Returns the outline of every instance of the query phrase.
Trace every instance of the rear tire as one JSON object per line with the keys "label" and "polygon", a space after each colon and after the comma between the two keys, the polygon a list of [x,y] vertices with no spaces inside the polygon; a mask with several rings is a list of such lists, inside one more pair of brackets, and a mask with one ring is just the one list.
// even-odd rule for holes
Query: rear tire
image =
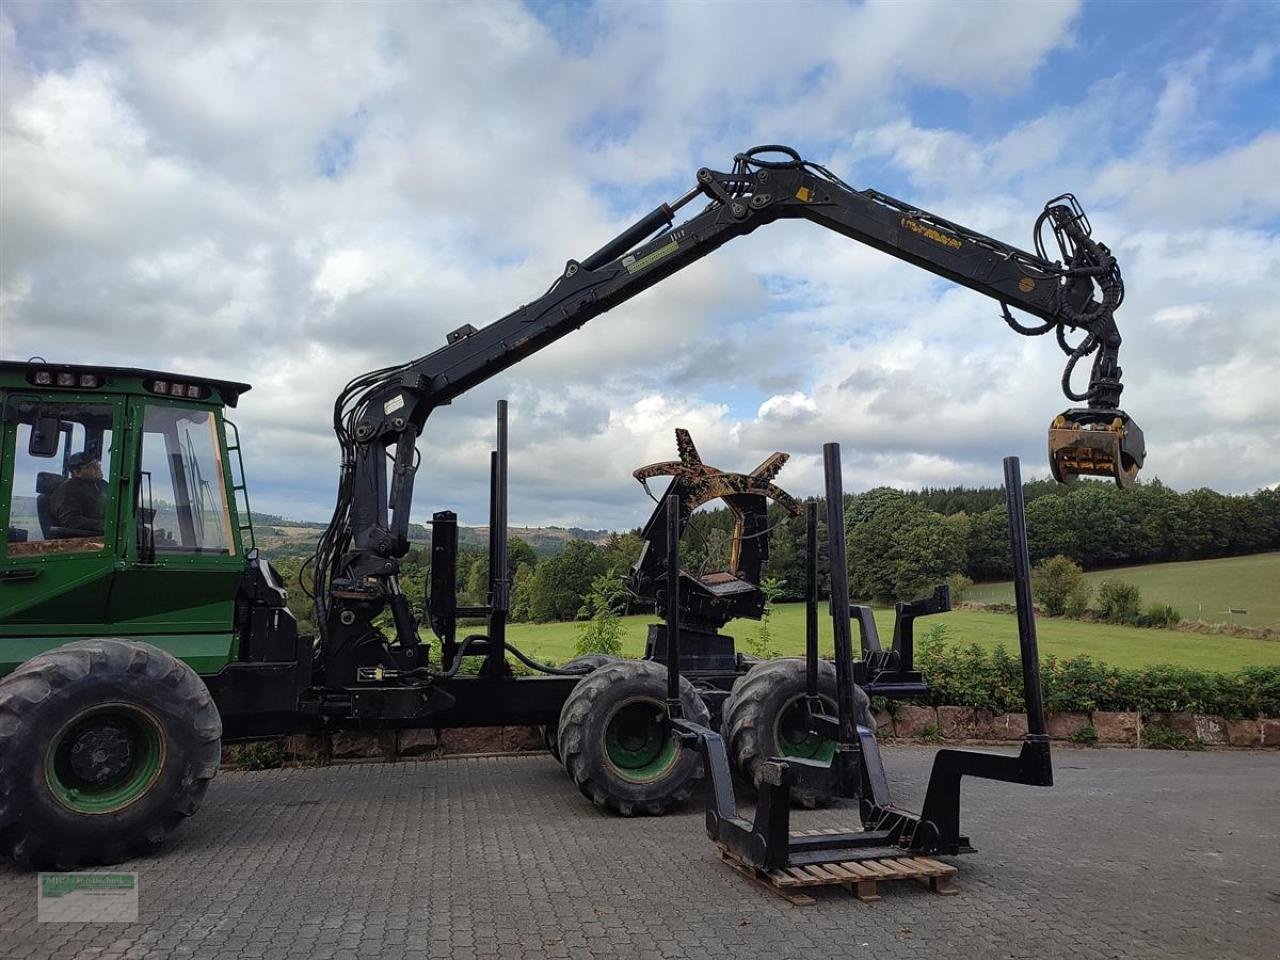
{"label": "rear tire", "polygon": [[[559,724],[558,745],[567,770],[583,794],[596,804],[627,816],[664,814],[687,799],[705,775],[700,753],[682,747],[666,723],[667,670],[663,665],[651,661],[623,660],[603,666],[579,682],[563,706]],[[680,678],[680,696],[685,718],[704,725],[709,721],[707,708],[688,679]]]}
{"label": "rear tire", "polygon": [[[802,659],[787,658],[762,662],[737,681],[724,707],[722,728],[731,762],[741,775],[758,788],[761,764],[774,757],[794,756],[828,762],[834,754],[835,742],[809,733],[803,726],[805,697],[807,689],[806,662]],[[830,714],[836,715],[836,672],[834,663],[819,661],[818,691]],[[796,785],[792,790],[793,803],[809,809],[830,804],[832,796],[811,787]],[[868,697],[863,690],[854,685],[855,722],[875,730],[875,724]]]}
{"label": "rear tire", "polygon": [[[609,663],[615,662],[621,658],[609,654],[597,653],[590,653],[573,658],[560,668],[565,671],[577,672],[586,675]],[[563,763],[558,744],[558,724],[542,726],[542,735],[545,747],[558,763]]]}
{"label": "rear tire", "polygon": [[158,846],[178,823],[195,812],[220,763],[222,724],[206,685],[192,669],[163,650],[149,644],[102,639],[74,643],[37,655],[0,682],[0,854],[8,854],[21,866],[63,868],[114,863]]}

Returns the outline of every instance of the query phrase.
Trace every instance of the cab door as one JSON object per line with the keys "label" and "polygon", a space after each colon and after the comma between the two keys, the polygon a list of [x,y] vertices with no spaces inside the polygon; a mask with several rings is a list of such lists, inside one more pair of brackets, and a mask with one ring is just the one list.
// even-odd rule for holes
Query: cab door
{"label": "cab door", "polygon": [[118,632],[146,637],[170,650],[202,673],[218,669],[234,652],[233,618],[235,594],[244,563],[233,499],[228,494],[231,482],[220,410],[214,406],[130,397],[128,415],[133,439],[128,466],[137,521],[131,531],[120,530],[118,552],[123,557],[111,591],[109,614]]}
{"label": "cab door", "polygon": [[[14,393],[4,397],[0,452],[0,526],[5,532],[0,561],[0,676],[54,644],[81,637],[102,635],[108,618],[108,605],[118,532],[122,525],[120,492],[123,402],[121,397],[63,392],[51,395]],[[83,530],[59,524],[58,511],[66,501],[56,494],[67,483],[81,483],[101,494],[100,499],[83,489],[79,504],[91,503],[102,514],[99,523]],[[70,462],[75,453],[101,463],[102,480],[84,481],[72,477]]]}

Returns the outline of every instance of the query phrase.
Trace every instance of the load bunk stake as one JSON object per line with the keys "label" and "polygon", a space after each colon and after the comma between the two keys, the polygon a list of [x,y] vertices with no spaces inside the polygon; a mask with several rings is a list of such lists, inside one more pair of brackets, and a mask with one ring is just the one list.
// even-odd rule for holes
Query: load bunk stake
{"label": "load bunk stake", "polygon": [[[825,883],[850,884],[860,878],[866,894],[867,871],[882,878],[928,878],[940,890],[954,871],[929,857],[974,852],[968,838],[959,832],[960,780],[965,776],[1042,786],[1052,785],[1052,768],[1042,700],[1020,470],[1017,458],[1005,458],[1004,465],[1028,731],[1017,756],[958,749],[941,749],[935,757],[922,812],[914,813],[895,806],[891,798],[874,729],[856,724],[853,686],[874,682],[877,673],[912,670],[912,622],[916,616],[950,609],[946,588],[941,586],[929,600],[898,604],[893,649],[882,651],[869,608],[849,606],[839,444],[824,445],[830,585],[838,689],[836,718],[827,715],[818,691],[818,561],[817,504],[806,503],[806,698],[810,732],[837,742],[830,762],[777,756],[764,763],[754,820],[738,815],[725,742],[719,733],[672,714],[672,724],[684,747],[701,751],[707,771],[706,829],[728,860],[778,888]],[[791,792],[796,785],[809,785],[859,806],[860,830],[790,831]],[[858,616],[863,657],[853,659],[851,615]],[[678,663],[678,623],[668,622],[673,664]]]}

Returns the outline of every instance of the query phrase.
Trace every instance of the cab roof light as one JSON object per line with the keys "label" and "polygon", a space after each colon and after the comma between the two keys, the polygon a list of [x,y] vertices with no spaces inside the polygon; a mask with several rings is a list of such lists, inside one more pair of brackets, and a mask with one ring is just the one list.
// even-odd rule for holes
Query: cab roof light
{"label": "cab roof light", "polygon": [[205,399],[211,396],[211,390],[208,386],[196,384],[187,384],[157,379],[146,382],[146,387],[149,391],[162,396],[190,399]]}
{"label": "cab roof light", "polygon": [[106,379],[101,373],[93,372],[58,371],[45,368],[38,368],[28,372],[26,376],[28,382],[36,386],[47,387],[95,389],[104,385]]}

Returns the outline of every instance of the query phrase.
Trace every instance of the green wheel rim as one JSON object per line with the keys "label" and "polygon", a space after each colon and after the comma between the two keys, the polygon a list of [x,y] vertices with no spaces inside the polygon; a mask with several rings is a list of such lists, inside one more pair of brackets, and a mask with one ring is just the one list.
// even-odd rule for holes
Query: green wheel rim
{"label": "green wheel rim", "polygon": [[164,739],[159,722],[149,712],[131,704],[109,702],[84,710],[66,723],[54,738],[45,754],[44,772],[48,787],[61,804],[74,812],[93,815],[114,813],[125,808],[145,795],[158,779],[164,760]]}
{"label": "green wheel rim", "polygon": [[606,760],[619,777],[630,782],[648,782],[664,776],[675,764],[679,756],[679,748],[671,731],[664,703],[654,699],[636,698],[622,703],[613,710],[605,722],[604,743]]}
{"label": "green wheel rim", "polygon": [[[813,760],[829,763],[835,755],[836,741],[813,733],[807,729],[804,696],[797,696],[788,702],[780,712],[775,723],[774,734],[780,755]],[[836,713],[836,705],[828,698],[823,696],[822,701],[831,714]]]}

